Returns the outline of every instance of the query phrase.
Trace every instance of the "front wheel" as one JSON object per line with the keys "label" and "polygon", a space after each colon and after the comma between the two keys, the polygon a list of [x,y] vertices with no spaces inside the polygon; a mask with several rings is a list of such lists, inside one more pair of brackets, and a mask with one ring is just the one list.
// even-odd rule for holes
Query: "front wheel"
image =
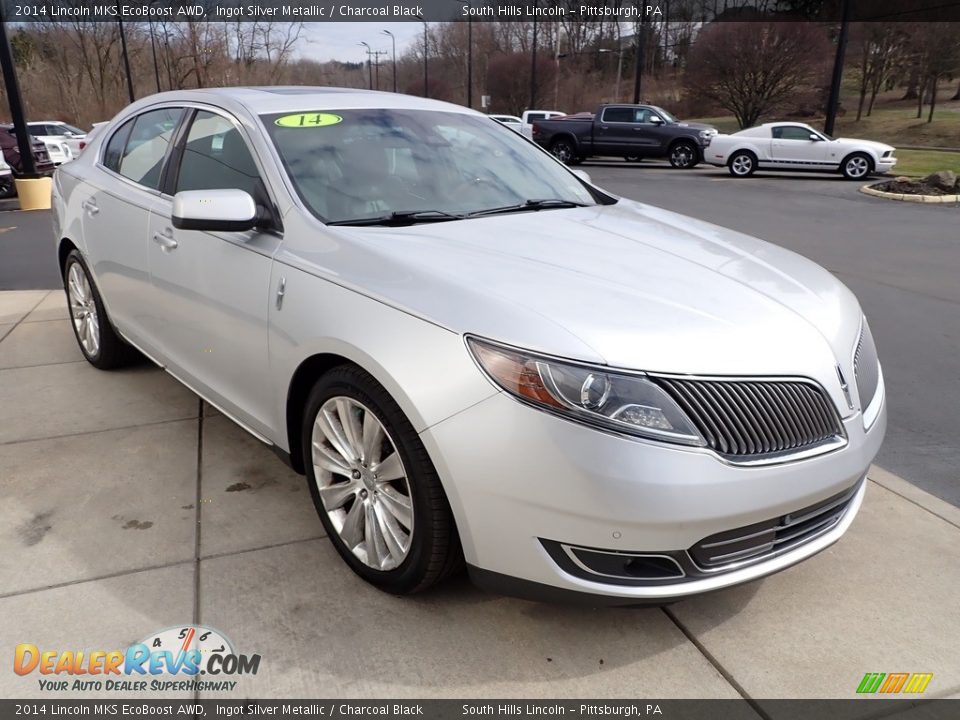
{"label": "front wheel", "polygon": [[551,144],[550,151],[556,158],[565,164],[570,165],[578,164],[581,160],[572,142],[565,139],[559,139]]}
{"label": "front wheel", "polygon": [[757,164],[757,160],[753,153],[746,151],[738,151],[731,156],[728,162],[728,170],[732,176],[740,178],[749,177],[755,172]]}
{"label": "front wheel", "polygon": [[868,176],[872,169],[872,165],[870,157],[864,153],[854,153],[845,159],[842,166],[842,172],[845,178],[849,180],[860,180]]}
{"label": "front wheel", "polygon": [[116,333],[109,320],[100,295],[78,250],[74,249],[68,254],[64,267],[64,282],[71,322],[76,339],[85,358],[91,365],[103,370],[118,368],[131,363],[137,356],[137,352]]}
{"label": "front wheel", "polygon": [[671,166],[678,169],[690,169],[696,166],[699,161],[699,152],[697,148],[693,143],[686,141],[677,142],[671,149],[668,158]]}
{"label": "front wheel", "polygon": [[319,380],[309,395],[302,430],[302,442],[307,479],[317,512],[336,550],[357,575],[380,589],[395,594],[406,594],[424,590],[459,569],[464,561],[452,513],[433,464],[412,425],[386,390],[371,376],[358,367],[346,365],[332,369]]}

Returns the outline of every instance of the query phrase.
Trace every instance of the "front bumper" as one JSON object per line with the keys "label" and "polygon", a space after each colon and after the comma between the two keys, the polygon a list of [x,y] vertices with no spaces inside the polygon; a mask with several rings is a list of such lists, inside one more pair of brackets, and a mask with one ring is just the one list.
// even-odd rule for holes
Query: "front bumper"
{"label": "front bumper", "polygon": [[881,158],[876,163],[874,171],[881,174],[889,172],[894,169],[897,163],[897,158],[893,157]]}
{"label": "front bumper", "polygon": [[[836,451],[803,460],[755,467],[730,464],[708,450],[674,446],[600,432],[531,408],[500,393],[426,430],[421,436],[442,477],[454,512],[472,576],[520,582],[523,587],[548,589],[553,596],[585,595],[603,604],[634,604],[698,594],[746,582],[778,571],[812,556],[839,539],[851,524],[865,494],[864,476],[882,441],[886,426],[885,404],[870,431],[865,433],[859,412],[844,421],[849,444]],[[783,552],[677,579],[628,586],[599,577],[591,580],[563,569],[548,550],[549,540],[569,546],[630,554],[683,554],[706,538],[795,513],[844,493],[850,493],[844,511],[830,528]],[[497,587],[510,591],[510,583],[496,582]]]}

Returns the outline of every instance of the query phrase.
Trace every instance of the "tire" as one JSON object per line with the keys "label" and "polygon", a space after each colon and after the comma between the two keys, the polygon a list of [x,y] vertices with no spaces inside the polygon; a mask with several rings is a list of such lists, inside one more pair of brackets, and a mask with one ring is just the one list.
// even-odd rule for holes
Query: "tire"
{"label": "tire", "polygon": [[14,197],[16,194],[16,190],[13,175],[9,174],[0,178],[0,199],[8,199]]}
{"label": "tire", "polygon": [[841,172],[847,180],[862,180],[868,177],[873,170],[873,162],[869,155],[865,153],[853,153],[845,158],[841,165]]}
{"label": "tire", "polygon": [[79,251],[75,249],[68,254],[64,267],[63,280],[72,327],[80,349],[87,361],[97,369],[108,370],[126,366],[139,359],[139,353],[122,339],[115,331],[105,309],[99,292]]}
{"label": "tire", "polygon": [[582,160],[578,154],[576,149],[572,142],[566,139],[562,138],[554,141],[550,147],[550,152],[559,160],[565,164],[570,165],[574,165],[579,164]]}
{"label": "tire", "polygon": [[728,170],[733,177],[741,178],[750,177],[756,171],[757,163],[757,157],[750,151],[741,150],[736,152],[729,158],[728,165]]}
{"label": "tire", "polygon": [[[372,376],[354,365],[341,365],[324,374],[310,392],[302,425],[301,436],[307,481],[317,512],[337,552],[358,576],[385,592],[400,595],[422,591],[463,568],[463,555],[452,512],[433,464],[415,430],[392,397]],[[364,443],[365,427],[372,433],[379,427],[379,441]],[[344,430],[343,417],[353,430]]]}
{"label": "tire", "polygon": [[671,166],[677,169],[692,169],[700,162],[700,153],[698,148],[690,141],[683,140],[676,143],[670,148],[668,158]]}

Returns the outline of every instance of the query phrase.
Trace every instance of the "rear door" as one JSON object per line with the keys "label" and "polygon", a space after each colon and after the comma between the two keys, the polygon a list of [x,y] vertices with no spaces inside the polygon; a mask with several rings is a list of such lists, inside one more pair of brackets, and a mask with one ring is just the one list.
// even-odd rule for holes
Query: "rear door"
{"label": "rear door", "polygon": [[147,248],[147,234],[151,204],[159,195],[160,180],[173,137],[183,113],[183,108],[167,107],[143,113],[129,120],[114,131],[104,144],[103,154],[89,178],[81,204],[83,211],[83,235],[88,261],[111,318],[122,334],[153,356],[157,356],[156,339],[149,333],[146,318],[152,313]]}
{"label": "rear door", "polygon": [[635,123],[635,108],[627,106],[608,106],[603,109],[599,118],[595,119],[593,139],[594,143],[594,153],[598,155],[626,155],[628,146],[633,142]]}
{"label": "rear door", "polygon": [[173,196],[183,190],[244,189],[263,207],[274,207],[256,157],[239,122],[221,110],[196,108],[180,136],[162,194],[153,201],[148,230],[153,312],[150,317],[151,332],[159,338],[172,373],[259,434],[267,434],[274,405],[268,379],[268,306],[276,297],[276,288],[270,288],[272,259],[282,240],[278,229],[237,232],[211,232],[175,229],[171,220]]}

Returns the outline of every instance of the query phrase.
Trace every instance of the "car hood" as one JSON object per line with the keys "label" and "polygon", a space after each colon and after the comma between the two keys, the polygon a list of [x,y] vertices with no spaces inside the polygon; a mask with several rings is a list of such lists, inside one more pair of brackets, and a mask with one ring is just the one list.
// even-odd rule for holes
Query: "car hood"
{"label": "car hood", "polygon": [[681,121],[674,124],[683,127],[688,127],[692,129],[701,130],[712,130],[716,132],[716,127],[702,123]]}
{"label": "car hood", "polygon": [[799,255],[759,240],[671,212],[621,199],[616,205],[523,213],[397,228],[328,228],[337,238],[313,251],[316,262],[330,266],[330,253],[338,250],[337,281],[459,333],[470,333],[546,353],[619,367],[660,372],[715,374],[809,374],[815,370],[835,379],[837,359],[851,356],[861,317],[856,299],[833,275]]}
{"label": "car hood", "polygon": [[896,150],[893,146],[879,142],[852,138],[838,138],[837,142],[851,145],[855,145],[861,148],[872,149],[878,153]]}

